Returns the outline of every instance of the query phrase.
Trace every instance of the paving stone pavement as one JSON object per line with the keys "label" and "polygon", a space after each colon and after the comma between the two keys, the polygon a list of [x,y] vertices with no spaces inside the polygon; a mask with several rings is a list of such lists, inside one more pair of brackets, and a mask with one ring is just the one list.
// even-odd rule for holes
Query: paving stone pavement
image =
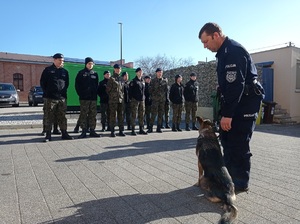
{"label": "paving stone pavement", "polygon": [[[0,224],[46,224],[83,223],[88,224],[105,223],[109,224],[144,223],[153,223],[158,224],[175,223],[217,223],[223,212],[219,204],[214,204],[208,201],[203,195],[203,191],[193,185],[197,180],[197,159],[195,155],[195,149],[196,139],[198,135],[196,131],[171,132],[165,129],[164,134],[152,133],[146,136],[141,135],[111,138],[107,132],[100,138],[77,139],[65,142],[55,135],[53,141],[46,143],[42,142],[43,137],[39,135],[41,128],[33,128],[27,129],[20,127],[0,130]],[[273,223],[284,224],[289,223],[293,224],[300,223],[300,125],[289,126],[273,125],[259,125],[254,133],[251,145],[253,154],[251,175],[250,192],[237,195],[236,205],[239,211],[238,223],[260,224]],[[72,137],[80,135],[71,133]]]}

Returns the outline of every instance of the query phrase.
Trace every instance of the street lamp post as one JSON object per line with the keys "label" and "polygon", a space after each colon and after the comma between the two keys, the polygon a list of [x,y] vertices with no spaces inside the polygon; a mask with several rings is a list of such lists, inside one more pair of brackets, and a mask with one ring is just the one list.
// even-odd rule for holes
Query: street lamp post
{"label": "street lamp post", "polygon": [[122,68],[122,23],[121,22],[117,23],[120,25],[120,65]]}

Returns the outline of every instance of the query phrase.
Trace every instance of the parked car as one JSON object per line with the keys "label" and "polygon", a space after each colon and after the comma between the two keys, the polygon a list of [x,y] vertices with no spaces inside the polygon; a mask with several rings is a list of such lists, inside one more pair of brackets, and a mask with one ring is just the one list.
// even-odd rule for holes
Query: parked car
{"label": "parked car", "polygon": [[43,91],[41,87],[39,86],[32,86],[28,94],[28,102],[29,106],[33,106],[31,105],[37,106],[39,104],[43,103]]}
{"label": "parked car", "polygon": [[11,105],[15,107],[18,107],[19,105],[19,99],[18,92],[21,90],[16,90],[16,89],[12,83],[0,83],[0,105]]}

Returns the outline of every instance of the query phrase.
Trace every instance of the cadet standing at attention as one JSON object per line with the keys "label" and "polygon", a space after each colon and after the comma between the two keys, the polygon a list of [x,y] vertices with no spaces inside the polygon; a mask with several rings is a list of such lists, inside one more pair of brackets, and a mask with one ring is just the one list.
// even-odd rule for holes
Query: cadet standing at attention
{"label": "cadet standing at attention", "polygon": [[149,89],[150,95],[152,100],[151,117],[150,126],[148,132],[148,133],[152,133],[153,131],[153,126],[156,116],[158,116],[157,121],[157,128],[156,132],[161,133],[162,133],[161,127],[162,125],[162,119],[164,112],[165,104],[166,100],[166,96],[168,89],[168,82],[167,78],[163,78],[163,72],[161,68],[157,68],[156,71],[156,77],[151,81]]}
{"label": "cadet standing at attention", "polygon": [[46,135],[44,141],[46,142],[51,141],[51,130],[54,119],[56,116],[59,127],[62,133],[62,140],[69,140],[74,139],[67,133],[67,120],[65,116],[66,111],[67,107],[66,105],[67,93],[67,89],[69,85],[69,75],[67,70],[63,68],[64,60],[64,56],[60,53],[56,53],[53,57],[54,61],[52,65],[48,67],[46,67],[42,73],[40,81],[40,86],[42,87],[44,94],[44,98],[46,98],[45,111],[44,109]]}
{"label": "cadet standing at attention", "polygon": [[109,71],[104,71],[103,76],[104,74],[104,79],[101,81],[99,83],[97,93],[98,91],[98,95],[100,98],[100,110],[101,116],[102,132],[106,131],[105,130],[106,125],[107,123],[107,130],[110,131],[109,124],[109,110],[108,101],[109,97],[106,91],[107,83],[111,75]]}
{"label": "cadet standing at attention", "polygon": [[122,85],[122,77],[120,76],[121,70],[121,69],[120,65],[116,64],[114,66],[114,71],[113,75],[109,78],[107,85],[107,89],[106,90],[109,96],[109,103],[110,117],[109,121],[110,123],[109,125],[111,129],[111,137],[116,137],[115,133],[116,117],[118,120],[119,132],[119,136],[126,136],[124,132],[124,127],[123,106],[124,95]]}
{"label": "cadet standing at attention", "polygon": [[[144,131],[144,124],[145,104],[145,83],[142,77],[143,72],[141,68],[137,68],[135,72],[136,72],[136,77],[130,82],[129,89],[129,95],[131,102],[131,126],[132,130],[131,135],[137,135],[135,131],[136,116],[137,117],[138,117],[139,129],[139,134],[147,135],[146,134],[148,133]],[[138,116],[137,115],[138,112]]]}
{"label": "cadet standing at attention", "polygon": [[145,85],[145,117],[147,128],[148,130],[150,127],[151,110],[152,101],[150,97],[149,86],[150,86],[151,78],[151,77],[147,75],[144,77]]}
{"label": "cadet standing at attention", "polygon": [[173,114],[172,123],[173,121],[172,127],[172,131],[176,132],[178,131],[182,131],[182,129],[180,127],[181,118],[182,114],[183,104],[184,97],[183,94],[184,86],[181,84],[182,80],[182,76],[180,75],[176,75],[175,78],[175,82],[176,83],[172,84],[170,91],[170,100],[172,103]]}
{"label": "cadet standing at attention", "polygon": [[82,129],[82,133],[78,138],[87,138],[87,127],[89,124],[90,132],[89,137],[100,137],[100,135],[95,132],[96,123],[97,109],[97,92],[99,77],[97,73],[93,70],[94,62],[92,58],[88,57],[85,60],[85,68],[79,71],[76,77],[75,82],[75,88],[80,100],[80,111],[79,122]]}
{"label": "cadet standing at attention", "polygon": [[123,85],[124,101],[124,107],[123,111],[124,119],[126,120],[127,126],[127,130],[131,130],[131,112],[129,92],[129,85],[130,81],[129,80],[129,76],[127,72],[123,72],[122,75],[123,80],[122,85]]}
{"label": "cadet standing at attention", "polygon": [[197,77],[195,73],[191,73],[190,75],[190,79],[186,84],[184,89],[185,107],[186,116],[185,114],[186,127],[185,130],[188,131],[190,131],[191,130],[189,125],[190,121],[190,117],[192,117],[192,129],[194,130],[198,130],[198,128],[196,126],[196,117],[198,98],[198,92],[199,88],[198,83],[196,80]]}

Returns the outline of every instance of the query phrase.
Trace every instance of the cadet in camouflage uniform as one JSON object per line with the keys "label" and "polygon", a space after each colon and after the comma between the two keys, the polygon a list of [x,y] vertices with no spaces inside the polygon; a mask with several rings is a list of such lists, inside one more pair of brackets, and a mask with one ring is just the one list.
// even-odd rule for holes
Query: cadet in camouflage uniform
{"label": "cadet in camouflage uniform", "polygon": [[129,76],[127,72],[123,72],[122,75],[123,80],[122,85],[123,85],[124,101],[124,107],[123,111],[124,119],[126,119],[127,126],[127,130],[131,130],[131,110],[129,92],[129,85],[130,81],[129,80]]}
{"label": "cadet in camouflage uniform", "polygon": [[151,82],[149,90],[152,101],[151,114],[150,129],[149,127],[148,133],[154,132],[153,131],[153,126],[156,116],[158,116],[157,123],[157,128],[156,132],[162,133],[161,127],[162,123],[162,118],[164,113],[164,109],[166,100],[166,96],[168,89],[168,81],[167,79],[162,77],[163,73],[162,69],[157,67],[156,72],[156,76]]}
{"label": "cadet in camouflage uniform", "polygon": [[182,76],[180,75],[176,75],[175,78],[175,83],[171,86],[170,93],[170,100],[172,103],[173,114],[172,123],[173,121],[172,127],[172,131],[182,131],[182,129],[180,129],[181,115],[182,115],[183,103],[184,98],[183,94],[184,86],[181,84],[182,80]]}
{"label": "cadet in camouflage uniform", "polygon": [[54,122],[54,117],[56,117],[59,126],[62,133],[62,139],[67,140],[74,139],[67,133],[67,120],[65,116],[67,106],[66,105],[67,93],[67,89],[69,85],[69,75],[67,70],[63,68],[64,60],[64,56],[60,53],[58,53],[53,56],[54,61],[52,65],[48,67],[46,67],[42,73],[40,81],[40,86],[42,87],[44,94],[44,98],[46,98],[46,102],[44,103],[45,111],[44,115],[45,117],[45,125],[46,135],[44,141],[46,142],[51,141],[51,129]]}
{"label": "cadet in camouflage uniform", "polygon": [[118,120],[119,132],[119,136],[126,136],[124,132],[124,128],[123,105],[123,97],[124,97],[122,85],[122,77],[120,76],[121,70],[121,69],[120,65],[116,64],[114,66],[114,72],[112,76],[108,81],[106,90],[109,96],[109,104],[110,116],[109,123],[111,130],[111,137],[116,137],[115,133],[116,117]]}
{"label": "cadet in camouflage uniform", "polygon": [[[170,106],[169,91],[169,87],[168,85],[168,90],[166,94],[166,100],[164,110],[164,112],[162,124],[162,128],[166,128],[168,129],[170,128],[169,124],[170,110]],[[163,124],[165,121],[165,127]]]}
{"label": "cadet in camouflage uniform", "polygon": [[151,110],[152,101],[150,97],[149,86],[150,86],[151,78],[150,76],[146,76],[144,77],[145,85],[145,118],[147,126],[147,129],[151,128],[150,127]]}
{"label": "cadet in camouflage uniform", "polygon": [[185,116],[186,126],[185,130],[188,131],[190,131],[191,130],[189,126],[190,120],[190,115],[192,118],[192,129],[194,130],[198,130],[198,128],[196,126],[196,113],[198,105],[198,92],[199,88],[197,80],[196,82],[196,77],[197,77],[195,73],[191,73],[190,75],[190,79],[186,84],[184,89],[185,107],[186,114]]}
{"label": "cadet in camouflage uniform", "polygon": [[82,129],[82,133],[78,138],[87,138],[87,129],[89,124],[90,132],[90,137],[100,137],[100,135],[95,132],[96,123],[97,109],[97,92],[99,77],[97,73],[93,70],[94,62],[92,58],[88,57],[85,60],[85,68],[79,71],[76,77],[75,82],[75,88],[80,100],[80,111],[79,122]]}
{"label": "cadet in camouflage uniform", "polygon": [[97,93],[98,91],[98,95],[100,98],[100,110],[101,116],[102,132],[106,131],[105,130],[106,125],[107,123],[107,131],[110,131],[109,124],[109,106],[108,101],[109,97],[106,91],[107,84],[109,79],[110,79],[110,75],[111,75],[109,71],[104,71],[103,76],[104,74],[104,79],[101,81],[99,83]]}
{"label": "cadet in camouflage uniform", "polygon": [[144,131],[144,124],[145,104],[145,83],[142,77],[143,72],[141,68],[137,68],[135,72],[136,72],[136,77],[130,82],[129,89],[129,95],[131,102],[131,126],[132,130],[131,135],[137,135],[135,131],[135,125],[137,114],[138,111],[139,134],[143,134],[145,135],[148,133]]}

